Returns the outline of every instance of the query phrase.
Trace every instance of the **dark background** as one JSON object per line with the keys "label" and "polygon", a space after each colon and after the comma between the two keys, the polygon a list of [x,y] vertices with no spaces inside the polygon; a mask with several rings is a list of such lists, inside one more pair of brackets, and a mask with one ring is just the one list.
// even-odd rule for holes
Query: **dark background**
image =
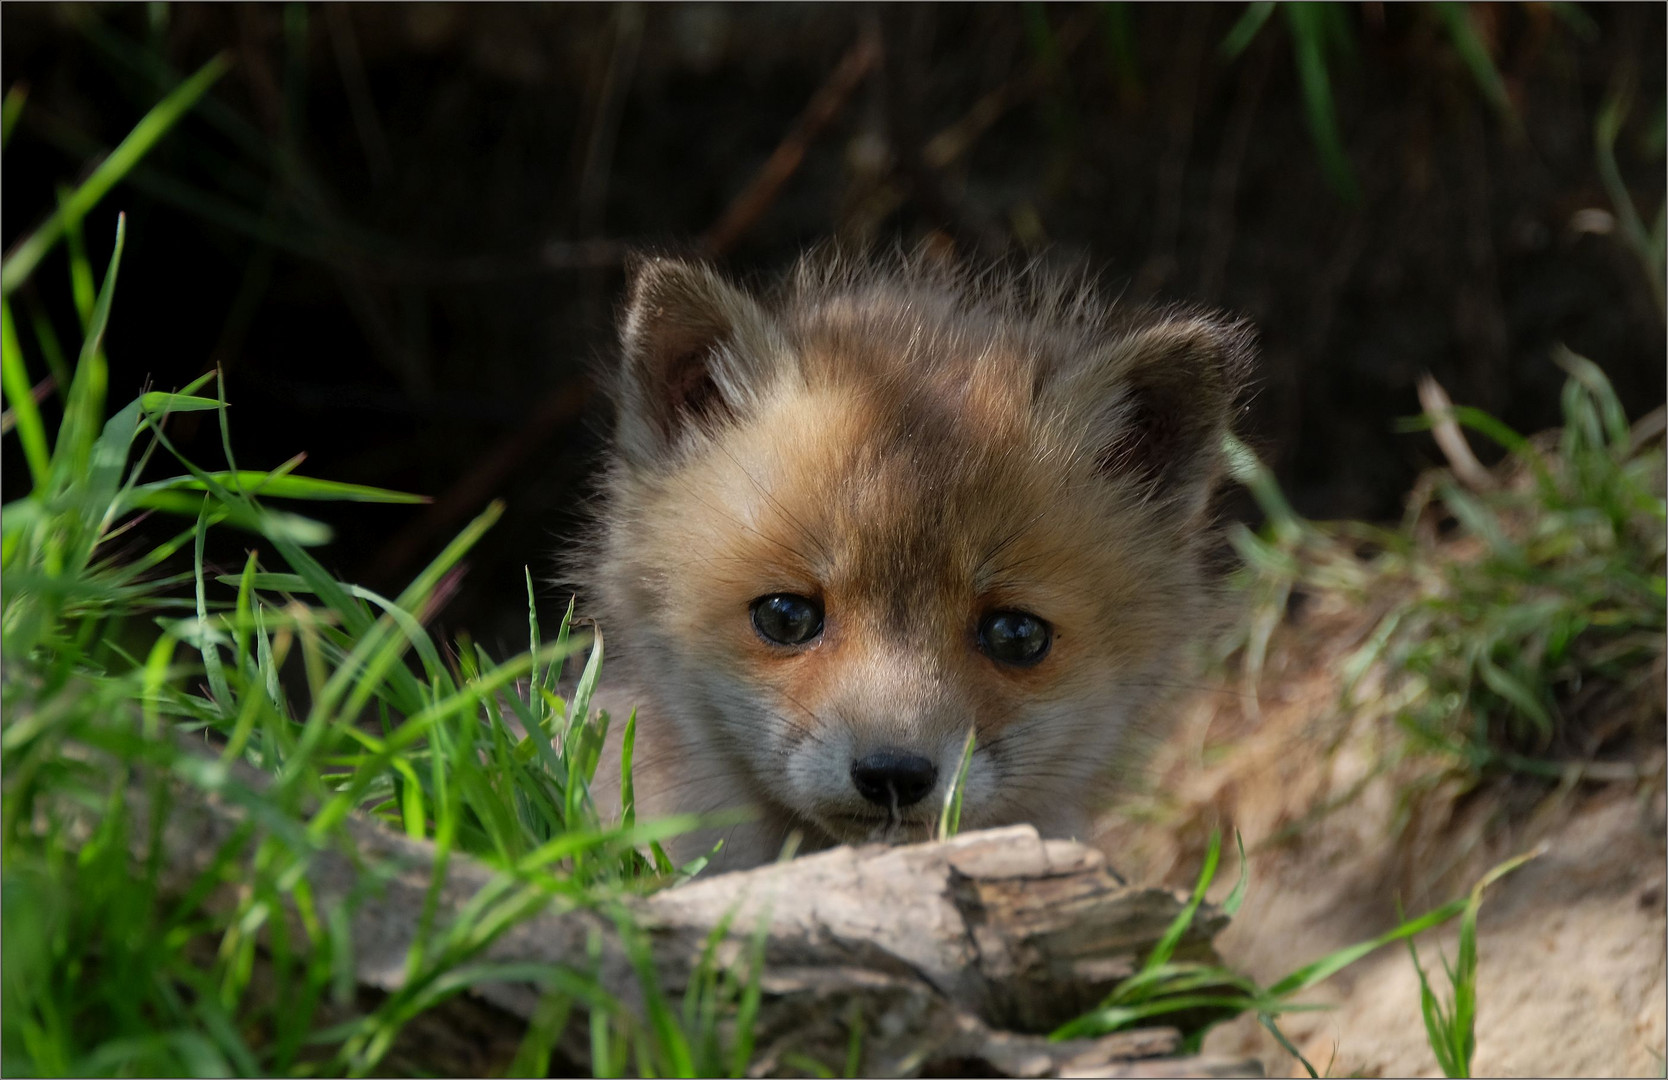
{"label": "dark background", "polygon": [[[1664,5],[1482,4],[1454,9],[1502,74],[1508,107],[1489,101],[1438,5],[1349,4],[1324,9],[1326,77],[1349,174],[1329,168],[1311,129],[1294,18],[1279,10],[1237,56],[1220,48],[1247,5],[45,5],[8,3],[0,13],[0,79],[29,89],[21,121],[3,156],[3,234],[8,250],[179,79],[224,50],[233,69],[87,221],[88,252],[102,268],[120,209],[130,229],[108,345],[112,404],[223,367],[240,466],[269,467],[304,449],[307,474],[435,495],[430,508],[314,506],[339,532],[324,558],[342,577],[395,590],[494,496],[509,510],[478,551],[444,622],[508,644],[524,631],[522,566],[548,577],[555,552],[583,528],[583,503],[606,416],[588,373],[607,359],[626,252],[644,247],[705,252],[742,277],[769,277],[817,240],[942,245],[970,258],[1024,255],[1087,260],[1125,297],[1200,301],[1249,315],[1259,325],[1264,356],[1245,425],[1304,514],[1393,519],[1415,474],[1437,457],[1427,437],[1392,434],[1393,419],[1418,413],[1413,381],[1429,369],[1455,397],[1530,431],[1556,423],[1561,372],[1548,357],[1560,340],[1605,367],[1634,417],[1664,399],[1664,321],[1643,263],[1614,229],[1594,147],[1594,119],[1614,94],[1630,101],[1615,155],[1647,226],[1664,203]],[[58,252],[12,301],[23,323],[40,311],[74,342],[65,257]],[[170,428],[196,460],[218,465],[218,430],[183,415]],[[8,444],[3,476],[11,499],[25,473]],[[757,182],[775,153],[777,186]]]}

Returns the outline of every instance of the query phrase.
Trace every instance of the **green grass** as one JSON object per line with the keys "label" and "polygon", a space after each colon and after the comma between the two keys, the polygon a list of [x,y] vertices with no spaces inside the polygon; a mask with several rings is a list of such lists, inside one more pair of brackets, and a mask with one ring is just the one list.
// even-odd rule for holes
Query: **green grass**
{"label": "green grass", "polygon": [[[1460,963],[1450,974],[1454,988],[1453,1005],[1444,1012],[1419,970],[1428,1039],[1446,1076],[1464,1076],[1474,1044],[1477,915],[1486,888],[1536,855],[1524,854],[1496,866],[1481,878],[1466,899],[1453,901],[1413,919],[1405,919],[1378,936],[1335,951],[1305,965],[1265,987],[1218,964],[1175,960],[1176,950],[1191,927],[1213,881],[1220,859],[1220,833],[1212,832],[1193,893],[1135,975],[1120,983],[1098,1007],[1060,1027],[1050,1035],[1056,1040],[1095,1037],[1157,1022],[1181,1025],[1185,1050],[1197,1053],[1206,1034],[1218,1024],[1250,1012],[1313,1078],[1318,1073],[1281,1031],[1276,1018],[1283,1014],[1325,1008],[1292,999],[1396,940],[1407,942],[1411,952],[1415,936],[1460,916]],[[1240,877],[1219,908],[1229,918],[1237,913],[1246,893],[1248,870],[1244,848],[1239,844]]]}
{"label": "green grass", "polygon": [[[334,842],[345,814],[360,809],[436,846],[438,875],[451,851],[466,851],[551,895],[633,887],[650,866],[629,840],[602,829],[586,792],[607,720],[578,707],[596,679],[597,646],[572,699],[555,694],[561,662],[587,645],[562,625],[555,642],[503,663],[464,645],[449,664],[416,617],[498,512],[479,519],[396,599],[335,581],[306,550],[329,535],[317,521],[266,506],[264,498],[403,498],[271,470],[203,469],[179,455],[163,431],[170,412],[225,409],[218,395],[147,393],[104,421],[102,337],[108,321],[122,249],[120,228],[55,441],[10,388],[28,383],[14,332],[6,333],[7,395],[36,485],[4,508],[4,814],[5,937],[19,946],[6,961],[5,1070],[12,1073],[178,1072],[184,1074],[293,1072],[313,1053],[308,1019],[328,993],[344,994],[342,916],[307,918],[306,862]],[[202,786],[245,807],[263,826],[217,854],[213,876],[254,873],[238,909],[225,919],[158,891],[156,864],[135,883],[126,823],[129,769],[155,779],[152,820],[162,817],[163,779]],[[426,955],[412,957],[406,988],[334,1039],[326,1072],[374,1069],[404,1022],[461,985],[458,972],[507,922],[502,908],[483,907],[477,918],[433,930]],[[209,530],[247,528],[282,562],[276,570],[251,550],[240,574],[214,575],[203,560]],[[180,530],[135,559],[109,555],[135,512],[181,513]],[[287,988],[282,1009],[253,1000],[256,941],[264,933]],[[193,733],[224,762],[249,761],[270,779],[258,788],[206,763],[174,734]],[[67,800],[104,808],[91,837],[71,836],[53,815]],[[276,911],[301,910],[310,941],[289,941]],[[154,455],[174,458],[183,474],[141,483]],[[217,941],[206,967],[192,944]]]}
{"label": "green grass", "polygon": [[[182,83],[146,114],[130,133],[63,202],[59,209],[12,251],[0,273],[0,294],[9,296],[34,271],[40,260],[104,198],[228,69],[229,59],[219,55]],[[8,94],[5,129],[8,136],[24,106],[23,97]]]}
{"label": "green grass", "polygon": [[[266,505],[269,498],[411,501],[401,494],[301,477],[290,462],[274,470],[239,469],[233,460],[224,399],[198,383],[179,393],[148,392],[104,421],[102,338],[111,310],[122,249],[121,226],[55,440],[33,418],[13,421],[38,483],[4,508],[4,795],[5,1071],[9,1074],[363,1074],[386,1068],[400,1032],[418,1016],[482,979],[527,978],[549,989],[514,1067],[543,1070],[575,1003],[590,1011],[596,1074],[729,1075],[745,1068],[759,992],[758,939],[747,972],[720,971],[709,952],[679,1010],[649,983],[647,1018],[602,991],[583,971],[479,964],[479,953],[507,928],[559,901],[613,909],[647,979],[646,946],[614,901],[677,877],[656,840],[694,825],[690,818],[615,825],[600,818],[589,793],[610,718],[589,708],[603,654],[601,639],[570,633],[571,605],[552,642],[541,642],[529,578],[529,651],[502,661],[466,641],[445,652],[422,625],[448,578],[500,512],[494,505],[394,598],[334,579],[307,549],[329,537],[322,523]],[[352,1019],[323,1027],[327,1007],[354,1012],[348,910],[317,908],[306,876],[310,859],[340,843],[348,814],[363,813],[435,848],[431,903],[400,989]],[[198,889],[164,895],[154,834],[137,878],[128,826],[129,774],[148,779],[149,821],[163,820],[169,784],[194,785],[241,807],[253,824],[216,854]],[[207,470],[181,455],[164,430],[170,412],[214,410],[221,424],[226,468]],[[498,870],[495,882],[455,915],[433,906],[451,855],[460,851]],[[135,558],[109,554],[139,512],[179,515],[179,530]],[[215,573],[204,558],[210,531],[243,528],[256,543],[238,573]],[[217,914],[202,903],[215,880],[243,881],[235,909]],[[57,811],[68,803],[101,808],[90,837],[69,829]],[[15,335],[7,333],[7,386],[28,385]],[[569,695],[558,692],[566,661],[586,658]],[[365,864],[362,902],[374,902],[376,877],[392,869]],[[222,767],[241,760],[260,770],[259,784]],[[166,479],[143,479],[162,459],[183,471]],[[282,913],[299,914],[300,938]]]}
{"label": "green grass", "polygon": [[1555,445],[1538,447],[1476,410],[1456,410],[1457,421],[1499,442],[1513,454],[1516,476],[1496,490],[1472,493],[1447,477],[1437,480],[1433,507],[1479,548],[1475,558],[1449,563],[1436,575],[1415,556],[1397,568],[1410,585],[1407,601],[1391,611],[1354,663],[1363,667],[1381,656],[1398,677],[1390,692],[1410,698],[1400,717],[1412,734],[1480,771],[1498,767],[1557,777],[1601,748],[1595,729],[1604,718],[1587,714],[1621,706],[1602,697],[1589,706],[1584,694],[1596,686],[1618,686],[1638,700],[1651,667],[1662,655],[1665,628],[1663,458],[1661,446],[1636,447],[1620,405],[1599,368],[1565,349],[1557,358],[1570,374],[1563,396],[1564,426]]}
{"label": "green grass", "polygon": [[[1296,592],[1341,595],[1356,609],[1374,613],[1358,646],[1341,662],[1341,714],[1352,724],[1386,724],[1401,737],[1382,743],[1378,771],[1413,762],[1403,812],[1448,779],[1461,792],[1489,779],[1537,784],[1581,778],[1638,782],[1635,750],[1660,743],[1661,722],[1648,685],[1660,677],[1665,637],[1663,446],[1650,417],[1632,426],[1600,368],[1561,348],[1553,358],[1567,371],[1561,430],[1527,439],[1478,409],[1446,406],[1404,425],[1409,432],[1438,428],[1450,442],[1466,429],[1502,447],[1507,460],[1489,471],[1466,459],[1422,477],[1401,528],[1307,521],[1291,510],[1269,471],[1245,447],[1229,442],[1233,471],[1266,513],[1261,532],[1236,527],[1232,537],[1245,562],[1240,581],[1247,594],[1246,618],[1227,644],[1237,654],[1251,711],[1270,643]],[[1523,855],[1488,872],[1465,900],[1452,902],[1375,940],[1332,955],[1264,989],[1210,969],[1175,975],[1160,999],[1197,983],[1228,990],[1213,1006],[1254,1012],[1295,1056],[1273,1021],[1291,995],[1395,939],[1406,938],[1419,978],[1427,1040],[1445,1076],[1470,1075],[1476,1011],[1476,920],[1485,887],[1529,858]],[[1421,968],[1411,935],[1457,915],[1461,917],[1457,961],[1442,965],[1450,990],[1444,1000]],[[1127,1022],[1132,1003],[1123,1002],[1103,1016]]]}
{"label": "green grass", "polygon": [[1382,612],[1343,666],[1347,709],[1379,708],[1397,718],[1411,751],[1431,751],[1468,782],[1503,772],[1562,778],[1571,772],[1605,776],[1617,767],[1594,759],[1631,730],[1604,731],[1612,714],[1626,716],[1629,702],[1648,700],[1644,686],[1662,657],[1665,633],[1663,455],[1660,439],[1637,438],[1603,372],[1589,361],[1561,349],[1556,358],[1570,374],[1563,393],[1564,426],[1554,437],[1528,440],[1477,409],[1454,408],[1449,416],[1420,418],[1409,429],[1452,423],[1483,435],[1508,451],[1509,462],[1481,491],[1465,486],[1450,468],[1428,473],[1401,529],[1307,522],[1293,514],[1260,466],[1241,452],[1237,470],[1268,516],[1262,535],[1236,529],[1233,542],[1245,558],[1253,615],[1239,638],[1248,681],[1255,683],[1272,632],[1294,591],[1341,592],[1363,604],[1374,598]]}
{"label": "green grass", "polygon": [[[1338,197],[1349,205],[1360,202],[1361,190],[1345,147],[1334,94],[1334,71],[1359,69],[1357,31],[1348,6],[1339,3],[1256,0],[1248,5],[1219,45],[1219,53],[1227,60],[1239,58],[1279,8],[1284,16],[1310,133],[1323,170]],[[1468,3],[1438,2],[1421,8],[1434,16],[1450,46],[1472,78],[1479,93],[1516,138],[1522,135],[1521,124],[1488,45],[1472,23]]]}
{"label": "green grass", "polygon": [[1411,937],[1407,941],[1410,955],[1420,983],[1422,1016],[1426,1027],[1427,1039],[1446,1077],[1469,1077],[1475,1048],[1476,986],[1478,963],[1476,940],[1476,925],[1484,891],[1489,885],[1533,856],[1525,855],[1494,868],[1475,885],[1461,913],[1457,962],[1452,965],[1443,957],[1444,971],[1453,992],[1445,1005],[1433,989],[1419,960],[1417,950]]}
{"label": "green grass", "polygon": [[956,836],[960,831],[962,809],[967,778],[976,744],[976,731],[970,728],[965,739],[956,774],[946,792],[934,837],[941,840]]}
{"label": "green grass", "polygon": [[[1306,521],[1291,509],[1270,472],[1241,443],[1229,440],[1232,470],[1266,514],[1260,533],[1238,526],[1231,537],[1244,559],[1245,620],[1225,645],[1238,659],[1250,713],[1270,644],[1296,593],[1340,595],[1355,609],[1374,613],[1358,646],[1341,662],[1341,713],[1352,724],[1386,724],[1398,737],[1382,743],[1379,771],[1410,761],[1413,787],[1401,793],[1405,809],[1448,778],[1463,792],[1490,778],[1536,784],[1575,778],[1637,782],[1633,751],[1660,742],[1661,716],[1651,704],[1650,681],[1660,678],[1665,635],[1663,447],[1652,417],[1631,426],[1604,374],[1588,360],[1560,348],[1553,358],[1567,371],[1561,430],[1527,439],[1478,409],[1445,406],[1404,425],[1409,432],[1437,428],[1451,442],[1467,429],[1502,447],[1507,459],[1492,471],[1465,460],[1422,477],[1401,528]],[[1287,1050],[1298,1055],[1274,1023],[1292,996],[1393,940],[1406,939],[1419,977],[1427,1041],[1446,1076],[1469,1076],[1475,1041],[1478,912],[1485,887],[1529,858],[1523,855],[1488,872],[1469,895],[1262,988],[1215,967],[1165,970],[1166,958],[1155,954],[1148,968],[1070,1033],[1095,1033],[1196,1004],[1236,1013],[1254,1011]],[[1442,998],[1420,966],[1412,935],[1458,915],[1460,920],[1458,960],[1442,964],[1450,992]],[[1198,897],[1215,866],[1214,837]]]}
{"label": "green grass", "polygon": [[[1052,1039],[1096,1037],[1182,1013],[1205,1014],[1210,1019],[1190,1025],[1187,1042],[1194,1051],[1211,1025],[1246,1011],[1277,1012],[1292,1008],[1274,999],[1249,979],[1213,964],[1174,961],[1175,952],[1193,923],[1214,878],[1220,859],[1220,833],[1212,832],[1201,870],[1192,894],[1135,975],[1119,984],[1097,1008],[1053,1031]],[[1248,869],[1241,846],[1241,873],[1237,884],[1221,906],[1222,913],[1231,917],[1243,901]]]}
{"label": "green grass", "polygon": [[[589,1013],[597,1074],[730,1075],[746,1068],[759,996],[759,938],[740,972],[718,966],[711,948],[678,1005],[646,982],[647,1015],[605,993],[586,969],[483,964],[481,951],[507,929],[558,902],[611,910],[640,962],[647,948],[618,901],[681,877],[656,842],[695,823],[686,817],[638,824],[630,806],[631,717],[624,728],[625,820],[603,820],[590,794],[610,717],[589,707],[603,657],[602,638],[571,631],[571,605],[551,640],[542,640],[528,578],[529,649],[502,659],[473,642],[437,642],[425,626],[462,563],[502,510],[493,505],[394,597],[335,579],[311,551],[331,538],[328,526],[274,501],[416,501],[412,495],[300,476],[299,457],[267,470],[236,463],[223,392],[206,377],[177,392],[148,392],[106,415],[109,371],[102,347],[115,305],[126,225],[117,217],[114,251],[101,279],[85,261],[82,221],[120,175],[111,165],[93,174],[5,264],[7,292],[29,280],[56,239],[64,239],[85,337],[71,367],[40,323],[27,343],[5,304],[1,362],[4,420],[27,464],[31,490],[3,506],[3,725],[0,729],[0,872],[6,957],[0,987],[0,1070],[9,1075],[356,1075],[422,1066],[394,1056],[400,1034],[415,1018],[484,979],[525,978],[547,991],[510,1070],[544,1072],[575,1007]],[[394,869],[354,851],[362,877],[349,902],[320,902],[308,874],[319,854],[343,848],[348,815],[361,814],[433,846],[429,902],[397,990],[368,1006],[356,996],[350,916]],[[246,820],[185,893],[163,886],[161,831],[173,792],[191,787],[239,808]],[[186,457],[167,435],[172,413],[215,412],[224,460],[208,467]],[[215,64],[166,97],[125,145],[125,170],[213,79]],[[497,871],[489,886],[455,913],[437,904],[450,859],[461,852]],[[218,573],[209,552],[225,550],[228,529],[244,535],[242,564]],[[230,909],[206,902],[220,882],[238,883]],[[132,835],[130,820],[151,821],[149,834]]]}
{"label": "green grass", "polygon": [[[1619,233],[1639,263],[1659,313],[1664,315],[1664,293],[1668,280],[1665,262],[1668,257],[1668,195],[1659,207],[1653,224],[1647,228],[1623,179],[1614,149],[1635,95],[1632,80],[1619,77],[1597,114],[1594,125],[1595,158],[1602,182],[1614,208]],[[1656,157],[1661,157],[1660,144],[1651,148]]]}

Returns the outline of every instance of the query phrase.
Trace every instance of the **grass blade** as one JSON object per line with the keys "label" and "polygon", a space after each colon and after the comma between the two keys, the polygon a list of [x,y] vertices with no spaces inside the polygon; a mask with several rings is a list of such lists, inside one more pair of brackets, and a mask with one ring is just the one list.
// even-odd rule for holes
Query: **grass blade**
{"label": "grass blade", "polygon": [[10,139],[23,110],[28,91],[24,84],[14,84],[5,94],[3,104],[0,104],[0,149],[9,144]]}
{"label": "grass blade", "polygon": [[[208,481],[192,476],[178,477],[137,486],[134,491],[141,494],[178,491],[195,492],[208,491],[211,481],[253,496],[320,501],[348,501],[374,503],[417,504],[430,502],[430,497],[364,485],[324,480],[257,470],[207,472]],[[186,399],[195,407],[205,402],[208,409],[218,407],[212,398]]]}
{"label": "grass blade", "polygon": [[203,560],[210,503],[205,497],[197,525],[194,559],[198,645],[204,660],[205,669],[216,704],[223,710],[228,708],[233,700],[225,675],[221,657],[208,621]]}
{"label": "grass blade", "polygon": [[1224,59],[1233,60],[1244,51],[1273,14],[1276,6],[1273,0],[1257,0],[1249,4],[1219,46],[1219,50]]}
{"label": "grass blade", "polygon": [[50,458],[43,424],[24,363],[20,344],[9,304],[0,300],[0,387],[9,406],[35,489],[43,489],[48,481]]}
{"label": "grass blade", "polygon": [[957,773],[946,795],[936,831],[937,838],[941,840],[955,836],[959,832],[962,807],[967,777],[974,753],[976,734],[971,726],[965,738]]}
{"label": "grass blade", "polygon": [[43,225],[19,243],[0,270],[0,296],[8,295],[29,278],[40,261],[63,236],[67,222],[82,219],[133,168],[230,66],[229,58],[223,54],[214,58],[177,87],[147,113],[124,139]]}
{"label": "grass blade", "polygon": [[125,215],[118,215],[114,247],[105,278],[100,290],[77,363],[76,374],[68,394],[54,456],[54,488],[67,488],[75,478],[85,475],[94,441],[102,428],[108,373],[102,354],[102,343],[108,324],[125,238]]}
{"label": "grass blade", "polygon": [[1505,84],[1486,46],[1472,22],[1467,5],[1449,0],[1443,0],[1432,5],[1448,31],[1450,40],[1485,98],[1501,117],[1516,131],[1520,125]]}
{"label": "grass blade", "polygon": [[1309,126],[1324,168],[1336,192],[1347,204],[1356,204],[1360,198],[1360,190],[1344,147],[1338,123],[1325,56],[1326,40],[1330,32],[1328,23],[1333,14],[1326,3],[1285,4],[1293,39],[1293,50],[1304,98]]}

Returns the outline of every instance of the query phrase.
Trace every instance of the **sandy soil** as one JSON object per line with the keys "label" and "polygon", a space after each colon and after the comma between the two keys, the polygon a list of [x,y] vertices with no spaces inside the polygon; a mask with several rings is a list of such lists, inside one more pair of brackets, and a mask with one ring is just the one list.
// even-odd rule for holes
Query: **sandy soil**
{"label": "sandy soil", "polygon": [[[1546,853],[1493,887],[1480,914],[1477,1045],[1473,1066],[1477,1075],[1538,1076],[1654,1076],[1662,1074],[1668,994],[1665,989],[1663,832],[1660,803],[1647,816],[1633,799],[1613,796],[1590,800],[1549,833]],[[1278,978],[1299,964],[1389,927],[1395,910],[1384,898],[1361,895],[1347,858],[1322,867],[1298,850],[1256,871],[1247,904],[1218,945],[1227,963],[1266,982]],[[1407,951],[1393,945],[1333,978],[1305,999],[1338,1005],[1333,1012],[1291,1015],[1281,1027],[1312,1063],[1334,1075],[1439,1076],[1420,1018],[1418,982]],[[1256,1024],[1242,1020],[1211,1035],[1210,1051],[1258,1053],[1273,1075],[1304,1075]],[[1428,972],[1440,966],[1439,949],[1453,958],[1457,930],[1451,925],[1423,940],[1420,957]]]}
{"label": "sandy soil", "polygon": [[[1098,841],[1127,875],[1188,886],[1209,828],[1239,829],[1250,855],[1251,877],[1245,905],[1217,945],[1227,964],[1268,984],[1311,960],[1394,927],[1398,896],[1410,916],[1465,894],[1488,868],[1519,852],[1540,848],[1543,854],[1490,887],[1480,913],[1476,1076],[1662,1076],[1668,1032],[1668,948],[1665,944],[1665,816],[1661,746],[1640,748],[1637,779],[1572,782],[1556,790],[1501,784],[1467,792],[1430,780],[1430,762],[1383,766],[1387,718],[1344,717],[1338,707],[1337,664],[1355,643],[1358,613],[1315,611],[1273,651],[1256,709],[1232,693],[1204,699],[1153,761],[1156,797],[1148,797],[1109,821]],[[1405,946],[1394,943],[1298,999],[1336,1006],[1326,1012],[1290,1014],[1281,1027],[1323,1075],[1440,1076],[1420,1018],[1418,981]],[[1212,1032],[1207,1051],[1257,1054],[1273,1076],[1305,1073],[1250,1017]],[[1442,955],[1455,956],[1458,921],[1418,938],[1421,962],[1443,992]],[[1229,855],[1212,898],[1225,894],[1236,870]]]}

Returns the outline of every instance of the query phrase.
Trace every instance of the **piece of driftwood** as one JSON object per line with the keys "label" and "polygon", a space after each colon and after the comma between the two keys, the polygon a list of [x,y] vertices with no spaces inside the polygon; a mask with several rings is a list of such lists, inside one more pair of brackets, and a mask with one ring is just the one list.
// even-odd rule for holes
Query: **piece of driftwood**
{"label": "piece of driftwood", "polygon": [[[764,964],[751,1070],[757,1075],[792,1075],[805,1059],[842,1066],[854,1023],[862,1026],[860,1075],[1121,1076],[1261,1076],[1256,1061],[1173,1056],[1180,1040],[1173,1028],[1138,1029],[1095,1039],[1050,1043],[1044,1033],[1091,1007],[1137,968],[1181,908],[1183,898],[1164,890],[1125,886],[1097,851],[1074,842],[1043,840],[1028,825],[968,834],[941,843],[896,847],[841,848],[752,871],[722,875],[623,903],[649,942],[657,985],[675,1001],[689,983],[720,926],[727,927],[714,952],[719,963],[742,971],[762,934]],[[432,878],[433,850],[366,819],[347,820],[343,841],[315,854],[307,870],[315,903],[323,910],[364,894],[364,866],[381,866],[382,890],[350,909],[355,970],[364,1001],[400,990]],[[534,982],[483,983],[411,1022],[393,1059],[435,1074],[474,1074],[503,1069],[545,992]],[[481,961],[564,965],[586,972],[622,1001],[640,1001],[638,980],[614,917],[587,907],[565,907],[558,900],[496,938],[476,958]],[[162,888],[176,896],[191,888],[248,823],[245,808],[196,784],[174,783],[162,833]],[[437,898],[438,927],[494,881],[492,869],[453,853]],[[1178,959],[1211,959],[1210,940],[1227,919],[1205,905],[1177,951]],[[149,845],[150,787],[136,780],[127,800],[136,849]],[[575,1069],[585,1068],[584,1030],[575,1024],[557,1051]],[[224,910],[236,903],[239,882],[227,881],[208,894],[207,906]],[[60,820],[92,825],[92,810],[69,802],[51,809]]]}

